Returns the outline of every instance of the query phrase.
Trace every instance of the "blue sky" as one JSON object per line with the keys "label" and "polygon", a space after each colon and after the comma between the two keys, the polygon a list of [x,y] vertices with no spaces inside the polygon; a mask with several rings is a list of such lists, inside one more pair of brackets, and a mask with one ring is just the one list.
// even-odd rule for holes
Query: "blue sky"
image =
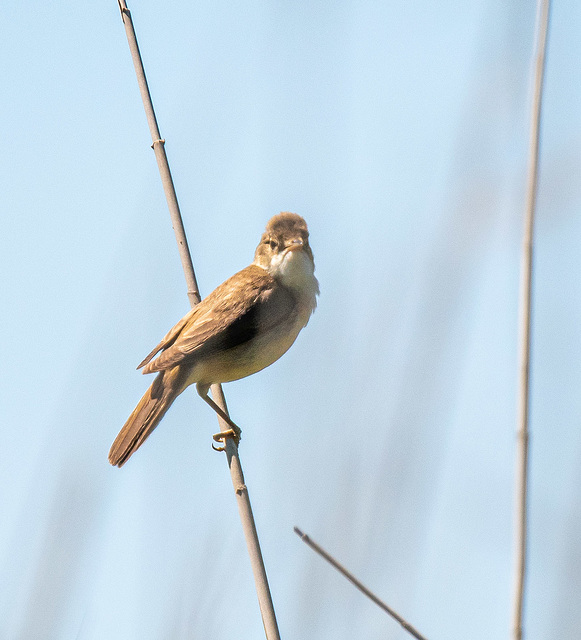
{"label": "blue sky", "polygon": [[[250,262],[267,219],[281,210],[297,211],[308,220],[321,292],[318,310],[289,353],[266,371],[224,387],[231,413],[244,432],[241,453],[283,638],[405,638],[406,634],[303,545],[291,529],[300,526],[431,639],[509,637],[512,580],[517,310],[535,3],[480,1],[467,2],[197,3],[171,7],[148,1],[130,4],[203,295]],[[184,282],[117,3],[33,2],[2,7],[0,115],[5,129],[2,163],[3,223],[0,245],[4,373],[0,379],[0,637],[13,639],[258,638],[263,632],[226,461],[209,447],[217,420],[191,390],[182,394],[146,445],[121,471],[107,465],[108,447],[148,384],[134,368],[188,308]],[[576,637],[580,593],[581,319],[581,81],[578,3],[567,1],[553,6],[546,75],[536,236],[532,364],[530,549],[525,628],[529,640]]]}

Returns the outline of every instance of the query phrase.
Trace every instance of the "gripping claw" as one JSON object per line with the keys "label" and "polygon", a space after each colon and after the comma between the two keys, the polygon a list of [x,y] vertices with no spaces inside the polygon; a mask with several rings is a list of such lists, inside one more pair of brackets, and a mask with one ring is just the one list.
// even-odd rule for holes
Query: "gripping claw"
{"label": "gripping claw", "polygon": [[[233,438],[237,446],[240,439],[240,429],[237,431],[232,428],[228,430],[217,433],[213,435],[213,440],[216,442],[225,442],[226,438]],[[225,450],[225,445],[218,447],[212,442],[212,448],[216,451],[220,452]]]}

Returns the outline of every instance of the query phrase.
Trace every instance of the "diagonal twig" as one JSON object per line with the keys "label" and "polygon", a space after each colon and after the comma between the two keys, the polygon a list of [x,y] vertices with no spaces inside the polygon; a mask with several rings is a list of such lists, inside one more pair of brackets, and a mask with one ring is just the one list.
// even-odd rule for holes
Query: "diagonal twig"
{"label": "diagonal twig", "polygon": [[[192,308],[201,300],[177,198],[165,150],[165,141],[161,138],[138,45],[131,15],[125,0],[118,0],[119,5],[132,57],[152,139],[154,150],[166,197],[186,281],[188,297]],[[267,640],[280,640],[276,618],[249,497],[238,453],[238,447],[233,438],[226,438],[225,449],[236,497],[243,530],[254,576],[261,614]],[[211,386],[212,396],[220,408],[227,413],[227,408],[221,385],[217,384]],[[228,431],[231,427],[218,416],[221,431]]]}
{"label": "diagonal twig", "polygon": [[351,573],[306,534],[302,532],[296,525],[294,528],[295,533],[309,546],[326,560],[355,586],[395,620],[414,637],[418,640],[428,640],[409,623],[366,587]]}
{"label": "diagonal twig", "polygon": [[530,364],[531,330],[531,307],[534,216],[536,207],[541,107],[549,14],[550,0],[538,0],[537,15],[536,54],[534,65],[534,83],[530,130],[527,188],[523,239],[519,315],[519,380],[517,425],[516,502],[515,507],[516,515],[515,532],[516,548],[512,630],[514,640],[521,640],[522,636],[524,589],[526,566],[527,535],[529,419]]}

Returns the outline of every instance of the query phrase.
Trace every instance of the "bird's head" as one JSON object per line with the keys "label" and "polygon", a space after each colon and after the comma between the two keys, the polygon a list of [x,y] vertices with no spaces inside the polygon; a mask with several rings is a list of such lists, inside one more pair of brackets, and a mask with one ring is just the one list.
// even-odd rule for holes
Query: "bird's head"
{"label": "bird's head", "polygon": [[312,280],[314,272],[314,260],[312,251],[309,244],[309,235],[306,222],[301,216],[288,212],[283,212],[270,219],[263,234],[255,253],[254,263],[268,271],[272,276],[278,279],[284,284],[294,289],[303,289],[307,280]]}

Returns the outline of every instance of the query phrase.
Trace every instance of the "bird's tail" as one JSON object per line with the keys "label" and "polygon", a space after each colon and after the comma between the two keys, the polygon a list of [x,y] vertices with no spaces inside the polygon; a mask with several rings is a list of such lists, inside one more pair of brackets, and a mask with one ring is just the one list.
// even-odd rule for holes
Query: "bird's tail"
{"label": "bird's tail", "polygon": [[159,423],[177,396],[184,389],[179,365],[159,373],[134,410],[122,428],[111,447],[108,458],[110,463],[115,466],[121,467],[128,459],[143,443]]}

